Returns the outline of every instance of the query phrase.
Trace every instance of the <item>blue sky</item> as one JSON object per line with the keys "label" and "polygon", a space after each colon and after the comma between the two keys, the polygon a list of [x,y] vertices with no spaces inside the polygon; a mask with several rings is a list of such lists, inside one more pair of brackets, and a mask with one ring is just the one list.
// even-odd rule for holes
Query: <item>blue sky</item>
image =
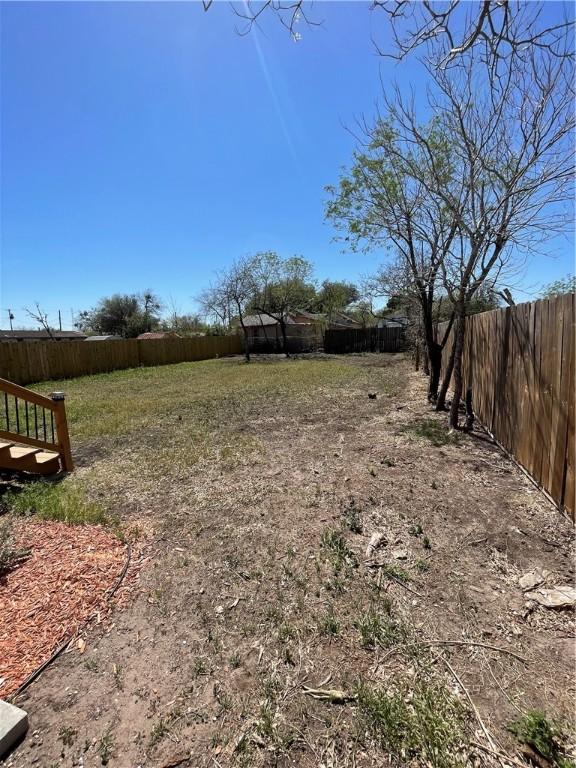
{"label": "blue sky", "polygon": [[[423,93],[422,73],[414,60],[397,63],[377,56],[370,40],[374,33],[385,46],[387,39],[385,16],[362,2],[315,3],[313,16],[324,21],[322,28],[302,29],[302,40],[296,44],[272,16],[264,20],[261,31],[242,37],[235,33],[236,22],[227,3],[215,3],[207,14],[198,3],[8,2],[1,3],[1,196],[0,327],[6,327],[9,306],[20,324],[30,324],[22,308],[38,300],[54,320],[59,307],[69,327],[71,312],[91,307],[101,296],[151,288],[182,311],[194,310],[194,298],[216,270],[241,254],[270,249],[284,255],[301,254],[315,263],[318,278],[356,278],[375,269],[382,254],[358,255],[343,252],[330,225],[323,222],[324,186],[337,180],[339,169],[349,161],[355,141],[347,130],[362,113],[372,115],[382,82],[396,80]],[[570,238],[558,238],[549,244],[550,258],[535,260],[529,267],[517,298],[528,298],[542,284],[574,270],[574,244]]]}

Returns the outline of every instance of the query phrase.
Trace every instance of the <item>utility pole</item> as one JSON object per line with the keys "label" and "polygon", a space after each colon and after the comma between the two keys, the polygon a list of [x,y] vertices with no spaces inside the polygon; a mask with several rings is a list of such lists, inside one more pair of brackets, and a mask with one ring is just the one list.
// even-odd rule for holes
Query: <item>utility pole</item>
{"label": "utility pole", "polygon": [[11,310],[12,309],[8,309],[9,322],[11,332],[13,329],[13,324],[14,316]]}
{"label": "utility pole", "polygon": [[59,327],[60,333],[62,330],[62,325],[61,312],[59,308],[58,313],[59,323]]}

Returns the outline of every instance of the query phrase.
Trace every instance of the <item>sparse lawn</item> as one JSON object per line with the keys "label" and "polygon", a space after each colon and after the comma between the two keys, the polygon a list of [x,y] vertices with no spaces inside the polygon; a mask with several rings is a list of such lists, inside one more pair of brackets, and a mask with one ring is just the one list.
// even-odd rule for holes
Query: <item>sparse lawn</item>
{"label": "sparse lawn", "polygon": [[[497,765],[498,757],[474,745],[488,746],[465,694],[445,664],[456,670],[501,748],[520,757],[520,713],[543,710],[563,724],[571,715],[571,657],[560,636],[573,631],[571,615],[526,609],[517,576],[539,565],[568,580],[570,529],[498,451],[471,437],[448,435],[443,418],[431,414],[423,401],[423,381],[398,354],[288,360],[273,358],[246,364],[236,359],[142,369],[39,385],[38,390],[64,389],[78,470],[60,484],[32,483],[2,497],[13,515],[31,514],[78,523],[95,521],[149,539],[149,550],[135,598],[88,635],[86,652],[64,654],[34,685],[21,703],[32,713],[41,744],[29,737],[14,755],[13,768],[23,768],[36,756],[42,765],[126,765],[208,767],[318,766],[372,768],[386,764],[421,766]],[[368,563],[365,549],[373,532],[383,532],[383,542]],[[511,649],[530,661],[530,666],[514,657],[483,646]],[[554,741],[556,764],[565,768],[563,746]],[[441,639],[459,640],[464,645],[424,645]]]}
{"label": "sparse lawn", "polygon": [[[74,444],[102,436],[106,438],[129,435],[141,430],[166,427],[174,434],[183,429],[189,436],[206,437],[216,429],[225,427],[231,419],[241,418],[261,403],[264,407],[274,400],[280,408],[295,401],[301,406],[314,399],[323,388],[333,393],[366,373],[365,369],[347,363],[345,359],[285,359],[279,355],[276,360],[246,364],[237,358],[207,361],[149,368],[132,369],[62,381],[41,383],[31,388],[41,392],[64,389],[67,400],[67,410]],[[400,374],[382,369],[379,377],[383,393],[393,393],[400,383]]]}
{"label": "sparse lawn", "polygon": [[404,426],[403,431],[406,433],[430,442],[436,447],[458,442],[460,438],[459,434],[455,432],[451,432],[447,429],[446,424],[437,419],[427,418],[419,419]]}

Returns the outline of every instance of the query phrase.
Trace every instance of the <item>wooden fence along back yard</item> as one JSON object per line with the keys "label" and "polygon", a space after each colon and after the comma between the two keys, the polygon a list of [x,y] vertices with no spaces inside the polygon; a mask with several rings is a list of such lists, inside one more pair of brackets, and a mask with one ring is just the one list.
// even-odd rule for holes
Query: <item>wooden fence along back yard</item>
{"label": "wooden fence along back yard", "polygon": [[[480,314],[467,319],[463,372],[465,387],[472,387],[473,407],[479,419],[505,449],[517,460],[560,507],[574,517],[575,513],[574,461],[575,457],[575,293],[548,300],[542,300]],[[448,359],[452,341],[451,337],[443,354],[443,367]]]}
{"label": "wooden fence along back yard", "polygon": [[143,366],[151,366],[208,359],[227,355],[242,354],[243,342],[241,336],[206,336],[190,338],[96,341],[45,341],[23,342],[0,342],[0,376],[20,385],[51,379],[60,379]]}
{"label": "wooden fence along back yard", "polygon": [[369,352],[395,352],[401,350],[402,340],[402,328],[390,327],[382,328],[350,329],[329,329],[325,331],[324,340],[324,351],[331,354]]}

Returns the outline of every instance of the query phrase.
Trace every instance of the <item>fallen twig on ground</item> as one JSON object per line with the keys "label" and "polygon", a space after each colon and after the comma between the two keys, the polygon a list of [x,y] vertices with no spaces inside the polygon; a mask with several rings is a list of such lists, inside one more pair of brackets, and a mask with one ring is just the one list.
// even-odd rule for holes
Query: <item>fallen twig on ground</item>
{"label": "fallen twig on ground", "polygon": [[380,663],[382,663],[394,655],[401,652],[407,648],[413,648],[418,647],[448,645],[466,646],[481,647],[509,655],[527,665],[530,664],[530,661],[510,650],[505,648],[475,641],[457,640],[445,640],[436,639],[432,640],[424,640],[405,644],[392,649],[381,659]]}
{"label": "fallen twig on ground", "polygon": [[468,700],[470,705],[479,724],[492,750],[497,754],[497,748],[487,728],[484,723],[476,706],[468,690],[450,663],[442,654],[437,654],[436,658],[442,661],[448,669],[462,690]]}
{"label": "fallen twig on ground", "polygon": [[386,576],[400,586],[412,594],[423,599],[423,595],[410,587],[400,579],[389,573],[387,573]]}
{"label": "fallen twig on ground", "polygon": [[475,641],[461,640],[446,640],[434,639],[436,640],[423,641],[418,645],[456,645],[481,647],[492,650],[509,655],[515,658],[525,664],[531,663],[527,659],[508,649],[501,647]]}
{"label": "fallen twig on ground", "polygon": [[511,756],[481,744],[478,742],[472,741],[471,744],[472,746],[480,749],[488,754],[491,754],[497,757],[521,768],[527,768],[527,764],[522,762]]}
{"label": "fallen twig on ground", "polygon": [[347,693],[343,691],[336,689],[310,688],[304,685],[302,687],[305,694],[310,696],[313,698],[320,700],[338,704],[350,702],[356,700],[356,695]]}

